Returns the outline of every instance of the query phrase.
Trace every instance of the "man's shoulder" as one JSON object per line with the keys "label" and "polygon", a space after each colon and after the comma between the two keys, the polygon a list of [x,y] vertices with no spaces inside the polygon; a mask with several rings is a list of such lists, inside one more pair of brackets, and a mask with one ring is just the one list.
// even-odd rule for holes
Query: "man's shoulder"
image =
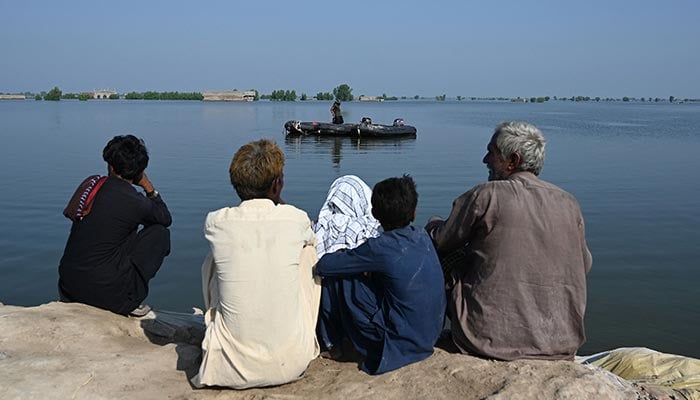
{"label": "man's shoulder", "polygon": [[562,198],[566,198],[572,201],[577,202],[577,201],[573,195],[564,189],[557,185],[553,183],[544,180],[540,178],[536,178],[533,184],[535,184],[539,187],[545,189],[562,197]]}
{"label": "man's shoulder", "polygon": [[257,215],[266,217],[263,219],[273,219],[277,218],[284,219],[290,219],[306,223],[311,222],[306,212],[294,206],[287,204],[282,204],[274,205],[270,202],[270,207],[246,207],[245,202],[238,206],[226,207],[212,211],[208,213],[205,222],[206,225],[215,224],[223,221],[241,219],[249,219]]}
{"label": "man's shoulder", "polygon": [[136,207],[142,207],[148,204],[149,200],[139,192],[137,190],[134,186],[127,182],[116,178],[108,177],[101,186],[95,197],[96,200],[100,198],[107,203],[109,208],[116,203],[123,207],[129,208]]}
{"label": "man's shoulder", "polygon": [[475,200],[479,198],[483,198],[491,196],[498,188],[498,181],[490,181],[488,182],[480,183],[460,195],[455,201],[457,203],[467,203]]}
{"label": "man's shoulder", "polygon": [[278,210],[281,213],[296,217],[301,218],[308,220],[309,219],[308,215],[305,211],[294,206],[290,204],[280,204],[276,206]]}

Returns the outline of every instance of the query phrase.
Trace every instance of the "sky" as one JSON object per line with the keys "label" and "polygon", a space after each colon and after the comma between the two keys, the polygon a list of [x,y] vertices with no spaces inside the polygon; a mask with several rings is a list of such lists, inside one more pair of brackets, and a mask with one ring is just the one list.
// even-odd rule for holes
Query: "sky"
{"label": "sky", "polygon": [[0,0],[0,93],[47,91],[56,85],[67,93],[109,88],[120,93],[154,91],[258,90],[261,94],[281,89],[314,95],[348,83],[354,95],[425,96],[506,97],[569,96],[700,98],[700,0],[635,1],[599,0],[578,1],[440,0],[267,1],[263,0],[197,1],[104,0],[68,1]]}

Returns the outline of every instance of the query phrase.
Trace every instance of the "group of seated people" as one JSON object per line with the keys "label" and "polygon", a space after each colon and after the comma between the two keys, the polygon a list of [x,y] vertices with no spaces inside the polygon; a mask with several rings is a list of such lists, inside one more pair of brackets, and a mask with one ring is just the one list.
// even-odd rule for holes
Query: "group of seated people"
{"label": "group of seated people", "polygon": [[[229,170],[231,183],[242,202],[208,213],[203,232],[211,248],[202,266],[206,329],[199,372],[192,380],[195,386],[224,386],[238,389],[279,385],[299,379],[313,359],[321,355],[341,360],[351,353],[368,374],[381,374],[430,357],[449,319],[448,338],[461,353],[496,359],[572,359],[585,338],[583,324],[586,299],[586,275],[591,265],[580,207],[572,195],[538,178],[544,159],[545,138],[536,126],[523,122],[506,122],[495,128],[484,159],[490,179],[458,197],[447,220],[433,216],[424,228],[413,226],[419,197],[411,176],[392,177],[376,183],[371,190],[358,176],[346,175],[334,180],[316,221],[312,222],[306,212],[282,201],[285,155],[275,143],[264,139],[245,144],[234,154]],[[142,140],[128,135],[114,137],[102,151],[109,175],[88,177],[78,188],[63,213],[74,222],[59,267],[59,293],[62,301],[85,303],[124,315],[141,315],[149,283],[170,251],[169,229],[171,218],[166,205],[145,173],[149,155]],[[143,188],[144,197],[132,185]]]}

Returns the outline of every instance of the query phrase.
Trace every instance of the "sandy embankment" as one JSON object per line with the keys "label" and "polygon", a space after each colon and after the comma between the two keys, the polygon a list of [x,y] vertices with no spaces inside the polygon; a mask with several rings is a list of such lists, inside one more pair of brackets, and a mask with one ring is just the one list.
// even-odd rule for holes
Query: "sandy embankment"
{"label": "sandy embankment", "polygon": [[36,307],[0,306],[0,398],[5,400],[42,398],[71,399],[285,399],[297,398],[350,399],[360,398],[390,400],[397,399],[647,399],[657,398],[642,388],[595,367],[568,362],[527,361],[505,362],[489,361],[436,349],[435,354],[428,359],[380,376],[370,376],[360,371],[356,363],[317,359],[312,362],[304,378],[296,382],[278,387],[240,391],[222,389],[193,389],[187,380],[198,370],[200,351],[197,341],[201,339],[201,329],[169,329],[163,325],[158,330],[162,336],[156,336],[143,330],[152,331],[160,325],[152,321],[126,318],[81,304],[50,303]]}

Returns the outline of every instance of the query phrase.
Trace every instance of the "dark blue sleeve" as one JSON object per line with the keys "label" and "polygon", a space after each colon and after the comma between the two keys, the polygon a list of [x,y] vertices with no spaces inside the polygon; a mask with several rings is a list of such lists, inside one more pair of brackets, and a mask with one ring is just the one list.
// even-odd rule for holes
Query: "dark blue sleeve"
{"label": "dark blue sleeve", "polygon": [[143,197],[142,205],[144,212],[142,224],[146,226],[157,224],[167,227],[171,226],[172,220],[171,215],[165,203],[159,195],[154,198],[148,198],[138,195]]}
{"label": "dark blue sleeve", "polygon": [[386,264],[383,260],[383,255],[381,251],[376,251],[382,248],[380,237],[370,239],[356,248],[342,252],[329,253],[323,256],[317,264],[315,273],[320,276],[338,276],[351,275],[366,272],[380,272],[385,268]]}

